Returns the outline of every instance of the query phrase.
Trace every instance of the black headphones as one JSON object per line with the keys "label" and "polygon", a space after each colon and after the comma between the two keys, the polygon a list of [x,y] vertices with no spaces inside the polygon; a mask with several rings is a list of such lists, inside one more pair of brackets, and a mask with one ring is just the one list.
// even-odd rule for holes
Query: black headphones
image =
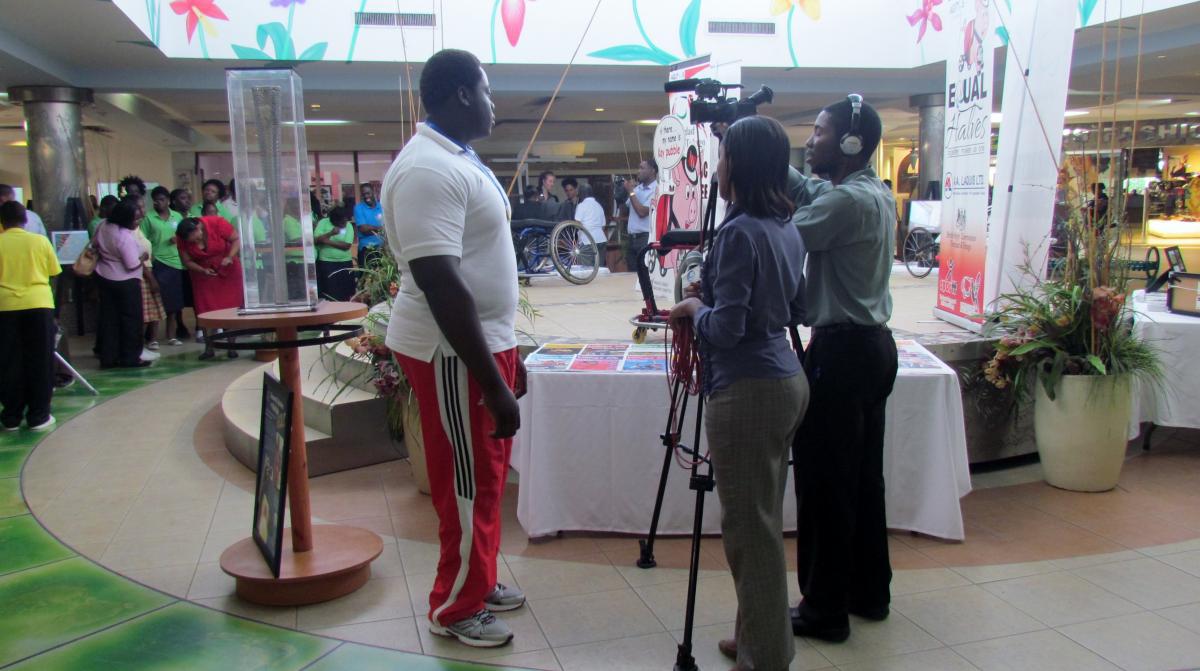
{"label": "black headphones", "polygon": [[851,105],[852,110],[849,131],[840,138],[840,149],[845,156],[856,156],[862,151],[863,145],[859,128],[863,98],[860,94],[849,94],[847,98]]}

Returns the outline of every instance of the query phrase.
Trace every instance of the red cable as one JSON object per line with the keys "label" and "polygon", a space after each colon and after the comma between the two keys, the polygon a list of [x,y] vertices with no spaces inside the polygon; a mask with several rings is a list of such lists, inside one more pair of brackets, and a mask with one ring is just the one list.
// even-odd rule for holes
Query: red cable
{"label": "red cable", "polygon": [[688,469],[702,462],[703,458],[698,456],[699,445],[693,446],[693,453],[689,455],[679,449],[678,439],[682,430],[683,418],[679,413],[685,395],[698,395],[701,390],[702,363],[692,323],[678,323],[672,329],[672,345],[669,357],[668,379],[673,389],[670,407],[668,430],[677,463],[682,468]]}

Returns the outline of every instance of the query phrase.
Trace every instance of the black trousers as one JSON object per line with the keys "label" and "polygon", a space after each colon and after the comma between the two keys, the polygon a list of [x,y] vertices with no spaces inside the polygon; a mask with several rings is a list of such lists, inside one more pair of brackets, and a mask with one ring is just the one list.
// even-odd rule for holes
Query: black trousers
{"label": "black trousers", "polygon": [[352,262],[348,261],[341,262],[316,260],[318,291],[321,298],[334,301],[349,301],[353,296],[356,290],[356,274],[350,271],[353,266]]}
{"label": "black trousers", "polygon": [[890,603],[891,570],[888,551],[883,464],[885,409],[897,372],[897,351],[891,331],[883,327],[837,327],[815,328],[804,360],[811,394],[805,418],[793,446],[794,470],[798,511],[798,583],[803,594],[802,615],[815,623],[838,625],[846,623],[848,608],[874,608]]}
{"label": "black trousers", "polygon": [[141,288],[141,280],[135,279],[112,281],[95,274],[99,291],[99,320],[97,340],[100,363],[102,367],[137,365],[140,360],[143,342],[142,336],[143,318]]}
{"label": "black trousers", "polygon": [[638,233],[632,234],[628,237],[628,246],[626,250],[626,257],[627,271],[636,273],[642,257],[641,253],[649,241],[649,233]]}
{"label": "black trousers", "polygon": [[359,268],[366,268],[371,257],[384,253],[381,245],[377,246],[359,246],[358,248],[357,259]]}
{"label": "black trousers", "polygon": [[0,422],[6,427],[17,427],[24,418],[30,427],[45,422],[50,415],[54,366],[54,344],[56,329],[52,308],[0,312],[0,403],[3,407],[0,413]]}

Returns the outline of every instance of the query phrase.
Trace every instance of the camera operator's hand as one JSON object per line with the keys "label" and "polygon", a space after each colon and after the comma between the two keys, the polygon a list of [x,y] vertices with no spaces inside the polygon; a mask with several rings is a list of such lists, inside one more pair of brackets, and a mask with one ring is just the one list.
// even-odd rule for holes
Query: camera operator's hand
{"label": "camera operator's hand", "polygon": [[703,305],[700,299],[696,297],[689,297],[672,307],[669,318],[673,324],[690,321]]}
{"label": "camera operator's hand", "polygon": [[701,290],[699,282],[692,282],[683,289],[683,296],[685,299],[690,298],[694,298],[699,299]]}
{"label": "camera operator's hand", "polygon": [[492,390],[483,392],[483,403],[494,421],[495,429],[491,434],[493,438],[501,439],[510,438],[515,435],[520,426],[520,417],[519,406],[513,392],[505,386],[500,386]]}

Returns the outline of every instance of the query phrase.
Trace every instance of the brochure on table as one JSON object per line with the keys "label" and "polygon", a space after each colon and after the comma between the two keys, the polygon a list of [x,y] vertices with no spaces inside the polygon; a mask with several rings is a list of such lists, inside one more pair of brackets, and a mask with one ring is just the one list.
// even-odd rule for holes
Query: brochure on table
{"label": "brochure on table", "polygon": [[543,346],[526,358],[525,363],[528,371],[545,372],[600,372],[623,373],[664,373],[667,369],[667,350],[663,344],[646,344],[638,345],[603,343],[552,343]]}

